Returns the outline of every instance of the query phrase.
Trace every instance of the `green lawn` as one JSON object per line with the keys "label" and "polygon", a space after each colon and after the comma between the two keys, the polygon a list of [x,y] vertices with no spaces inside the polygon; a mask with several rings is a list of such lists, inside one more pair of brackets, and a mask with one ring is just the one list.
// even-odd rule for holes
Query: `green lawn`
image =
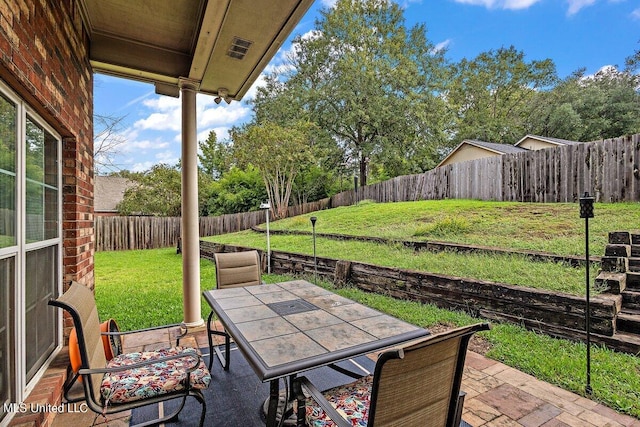
{"label": "green lawn", "polygon": [[[508,248],[544,251],[562,255],[584,255],[585,245],[585,221],[579,217],[579,203],[546,203],[490,202],[471,200],[444,200],[390,203],[382,204],[365,201],[356,206],[342,207],[273,222],[269,225],[272,229],[311,231],[310,216],[317,216],[316,233],[330,233],[381,237],[408,240],[424,240],[443,241]],[[594,207],[594,218],[589,220],[591,255],[603,255],[609,231],[640,231],[640,203],[596,203]]]}
{"label": "green lawn", "polygon": [[[506,204],[464,201],[445,201],[387,204],[363,203],[359,206],[316,212],[318,232],[436,240],[444,240],[498,246],[545,250],[556,247],[554,252],[562,254],[575,253],[568,249],[584,243],[583,222],[578,218],[577,205]],[[114,317],[125,330],[182,321],[181,257],[173,248],[156,250],[97,253],[95,258],[96,294],[101,318]],[[580,294],[584,285],[584,270],[550,263],[535,263],[516,257],[418,253],[395,246],[317,239],[317,255],[433,271],[537,287],[549,288]],[[490,345],[488,356],[543,380],[579,394],[584,394],[586,364],[585,345],[557,339],[527,331],[517,325],[493,323],[493,330],[480,334]],[[617,410],[640,418],[640,357],[617,353],[595,346],[592,348],[591,381],[594,392],[592,399]],[[404,301],[347,288],[336,292],[423,327],[456,326],[479,321],[463,313],[439,309],[434,306]],[[596,204],[595,219],[590,222],[593,241],[598,241],[599,250],[592,246],[592,255],[603,255],[608,231],[632,229],[640,225],[638,204],[604,205]],[[311,254],[314,248],[310,236],[271,236],[272,249]],[[215,241],[264,248],[266,244],[264,233],[244,232],[210,238]],[[311,231],[309,215],[273,222],[273,228]],[[206,289],[214,286],[215,268],[210,261],[201,260],[201,288]],[[545,221],[557,232],[559,243],[552,244],[553,234],[543,238],[532,230],[539,229]],[[427,220],[429,213],[452,217],[456,211],[458,220]],[[267,282],[285,280],[286,276],[264,275]],[[486,212],[482,216],[490,226],[482,225],[472,212]],[[514,238],[508,239],[502,227],[509,227]],[[205,319],[209,311],[203,300],[202,314]],[[599,216],[608,218],[606,224],[595,221]],[[440,233],[437,239],[433,236],[432,226]],[[422,217],[421,225],[411,223]],[[509,224],[517,219],[518,227]]]}

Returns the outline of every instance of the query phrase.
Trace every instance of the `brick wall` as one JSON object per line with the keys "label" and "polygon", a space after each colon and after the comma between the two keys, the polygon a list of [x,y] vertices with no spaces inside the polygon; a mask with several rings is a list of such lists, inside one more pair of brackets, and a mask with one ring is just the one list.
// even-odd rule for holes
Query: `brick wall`
{"label": "brick wall", "polygon": [[93,225],[93,189],[94,185],[93,168],[93,78],[88,56],[89,41],[82,21],[78,2],[71,0],[0,0],[0,77],[16,92],[62,136],[63,211],[63,274],[65,283],[75,280],[93,288],[93,258],[95,241]]}

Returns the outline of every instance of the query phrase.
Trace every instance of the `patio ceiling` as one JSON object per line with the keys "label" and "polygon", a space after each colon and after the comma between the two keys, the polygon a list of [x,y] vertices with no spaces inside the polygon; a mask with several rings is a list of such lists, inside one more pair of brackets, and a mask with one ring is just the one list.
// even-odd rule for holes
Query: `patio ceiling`
{"label": "patio ceiling", "polygon": [[179,96],[179,78],[186,78],[195,82],[199,92],[218,96],[220,90],[227,92],[229,99],[240,100],[248,90],[314,1],[311,0],[80,0],[83,16],[89,31],[91,64],[96,72],[154,83],[158,93],[173,96]]}

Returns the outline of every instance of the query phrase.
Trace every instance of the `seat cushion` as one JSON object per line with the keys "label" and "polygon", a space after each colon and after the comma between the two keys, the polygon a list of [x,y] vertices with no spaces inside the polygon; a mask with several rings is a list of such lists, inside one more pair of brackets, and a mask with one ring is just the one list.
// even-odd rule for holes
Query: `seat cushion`
{"label": "seat cushion", "polygon": [[[366,426],[368,421],[369,407],[373,378],[372,374],[361,378],[351,383],[324,391],[323,394],[326,398],[346,420],[350,421],[353,426]],[[315,401],[312,397],[308,397],[306,401],[306,419],[309,427],[324,427],[335,426],[335,423],[328,417],[324,411]]]}
{"label": "seat cushion", "polygon": [[[129,402],[178,391],[184,390],[185,368],[191,366],[193,362],[193,358],[178,358],[138,368],[104,374],[101,386],[101,396],[106,403],[122,403]],[[107,368],[121,367],[164,357],[176,355],[183,353],[199,353],[195,348],[174,347],[155,351],[139,352],[124,354],[115,357],[107,363]],[[208,387],[211,380],[210,373],[201,359],[199,365],[191,374],[191,383],[193,388],[202,389]]]}

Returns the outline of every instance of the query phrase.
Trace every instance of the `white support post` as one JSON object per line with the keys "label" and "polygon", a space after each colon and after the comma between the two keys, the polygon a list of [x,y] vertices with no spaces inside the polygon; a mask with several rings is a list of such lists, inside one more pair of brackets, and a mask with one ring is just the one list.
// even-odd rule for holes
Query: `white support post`
{"label": "white support post", "polygon": [[182,172],[182,214],[181,219],[183,282],[183,296],[184,324],[189,327],[202,325],[204,321],[201,314],[200,268],[199,245],[198,173],[197,163],[196,92],[198,88],[197,83],[186,79],[181,79],[180,83],[182,102],[182,156],[181,160]]}

